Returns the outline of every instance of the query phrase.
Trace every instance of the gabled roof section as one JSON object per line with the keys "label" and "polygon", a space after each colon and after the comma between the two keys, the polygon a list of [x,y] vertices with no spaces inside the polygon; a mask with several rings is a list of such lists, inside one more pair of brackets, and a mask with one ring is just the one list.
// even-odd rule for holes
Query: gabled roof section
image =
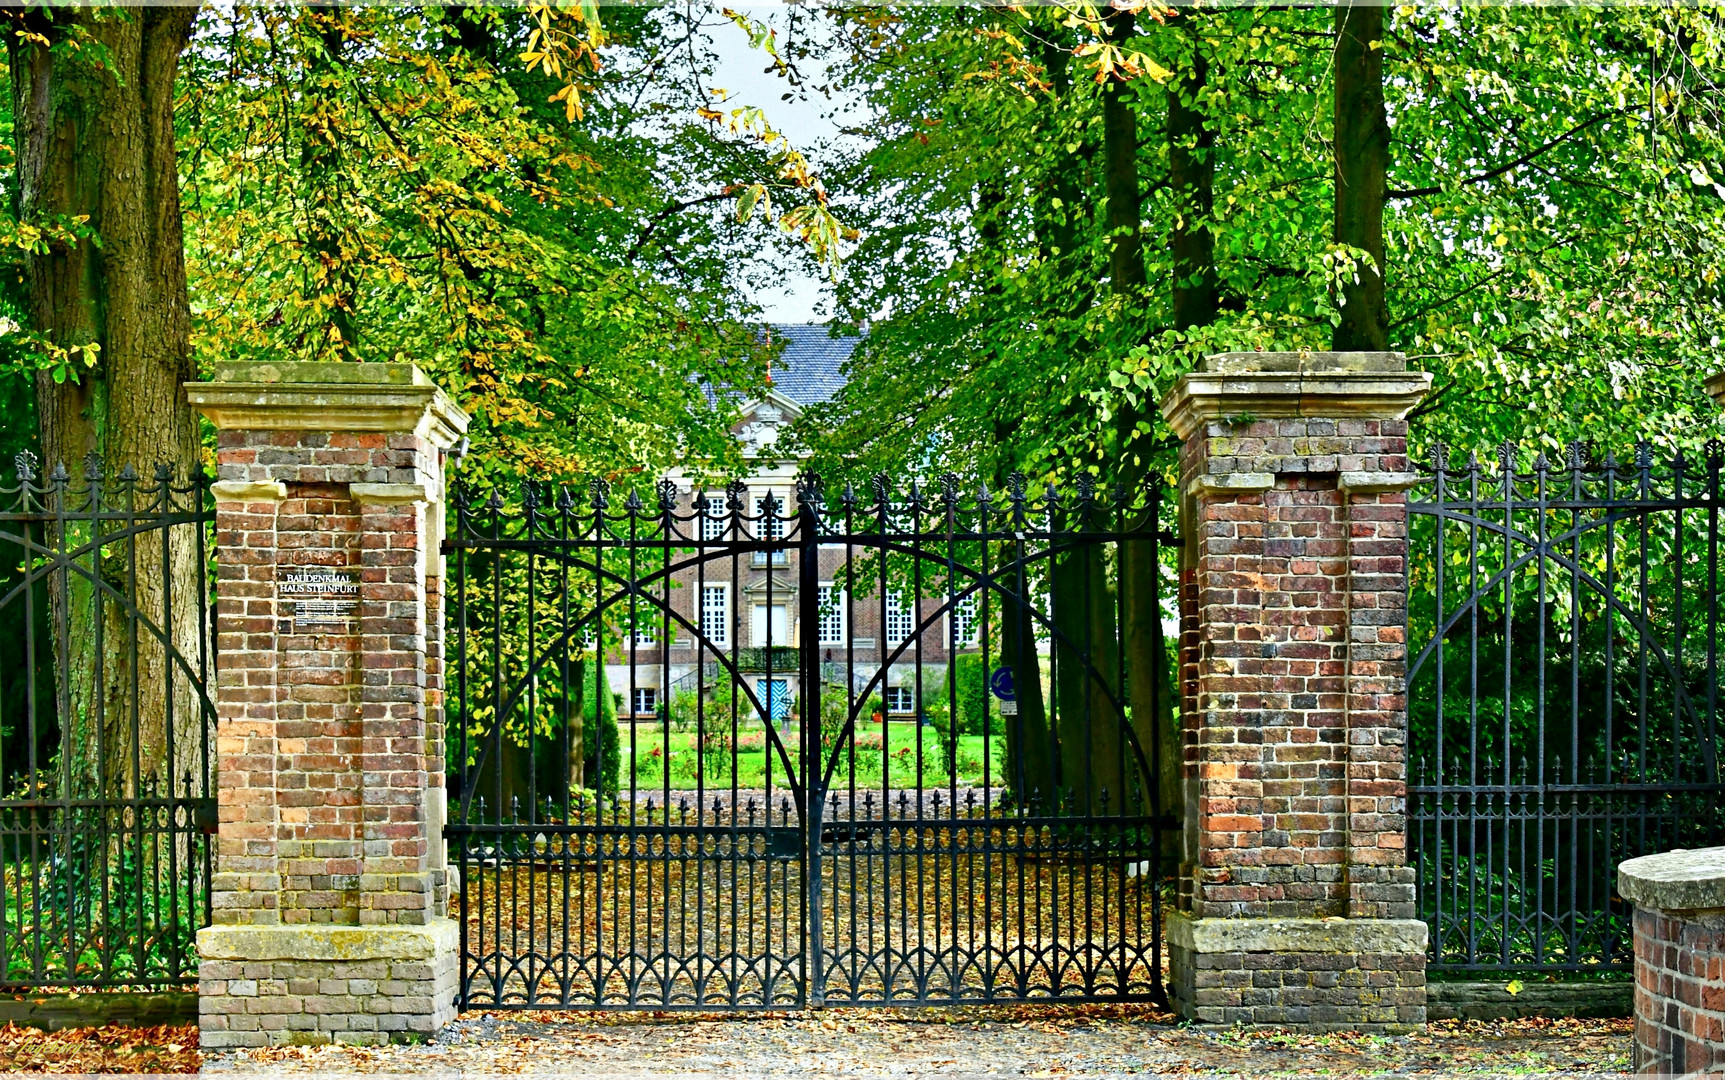
{"label": "gabled roof section", "polygon": [[803,407],[825,402],[835,395],[846,382],[842,366],[851,356],[861,338],[854,336],[833,338],[826,326],[819,324],[774,324],[769,331],[774,342],[783,341],[784,347],[772,369],[773,390]]}

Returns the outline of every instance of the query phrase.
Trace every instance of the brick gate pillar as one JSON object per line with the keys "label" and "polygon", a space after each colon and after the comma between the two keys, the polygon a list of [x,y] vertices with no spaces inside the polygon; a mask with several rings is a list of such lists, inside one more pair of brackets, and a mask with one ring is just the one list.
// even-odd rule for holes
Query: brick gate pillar
{"label": "brick gate pillar", "polygon": [[1405,860],[1406,489],[1409,485],[1404,418],[1430,388],[1429,374],[1408,371],[1401,353],[1241,353],[1212,356],[1175,386],[1161,407],[1182,445],[1181,645],[1185,835],[1179,899],[1167,930],[1175,1005],[1183,1017],[1200,1021],[1331,1029],[1394,1030],[1424,1023],[1426,925],[1415,918],[1413,872]]}
{"label": "brick gate pillar", "polygon": [[395,364],[268,363],[220,365],[212,382],[188,384],[189,398],[217,427],[217,734],[219,819],[213,889],[214,925],[199,932],[201,1038],[205,1049],[335,1041],[371,1043],[433,1031],[453,1018],[459,934],[449,912],[442,842],[443,776],[440,529],[444,454],[467,427],[468,417],[414,366]]}

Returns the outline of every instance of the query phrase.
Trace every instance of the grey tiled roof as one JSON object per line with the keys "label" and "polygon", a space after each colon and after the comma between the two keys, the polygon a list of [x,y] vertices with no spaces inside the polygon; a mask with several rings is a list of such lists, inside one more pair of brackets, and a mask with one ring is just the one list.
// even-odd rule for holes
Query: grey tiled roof
{"label": "grey tiled roof", "polygon": [[845,378],[841,369],[860,339],[856,337],[832,338],[826,326],[817,324],[776,324],[769,328],[774,341],[784,340],[784,348],[772,369],[773,389],[804,407],[827,401],[845,384]]}

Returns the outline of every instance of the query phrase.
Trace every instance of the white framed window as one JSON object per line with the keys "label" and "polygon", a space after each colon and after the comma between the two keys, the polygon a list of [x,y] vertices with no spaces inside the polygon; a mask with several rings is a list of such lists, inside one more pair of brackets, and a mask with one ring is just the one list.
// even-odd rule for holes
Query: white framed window
{"label": "white framed window", "polygon": [[[782,516],[786,511],[786,501],[769,493],[754,498],[755,515],[759,519],[756,524],[757,539],[770,541],[781,540],[786,534],[786,522]],[[771,562],[776,565],[786,564],[788,560],[787,549],[776,549],[769,552],[754,552],[753,565],[766,565],[770,554]]]}
{"label": "white framed window", "polygon": [[902,715],[914,713],[914,700],[912,690],[906,687],[887,687],[884,691],[884,704],[888,714]]}
{"label": "white framed window", "polygon": [[889,645],[899,644],[911,636],[915,630],[916,622],[914,610],[904,602],[901,594],[895,592],[887,594],[885,606],[885,639]]}
{"label": "white framed window", "polygon": [[729,617],[728,588],[724,585],[707,585],[702,588],[701,609],[701,632],[710,644],[724,645],[729,643]]}
{"label": "white framed window", "polygon": [[841,645],[845,643],[846,633],[846,601],[841,587],[833,583],[823,583],[818,586],[819,609],[818,642],[824,645]]}
{"label": "white framed window", "polygon": [[974,647],[977,643],[980,626],[978,597],[975,593],[955,602],[949,610],[950,625],[953,647],[958,648]]}
{"label": "white framed window", "polygon": [[782,647],[790,644],[789,623],[787,605],[781,603],[777,604],[755,603],[753,607],[751,626],[751,644],[758,647]]}
{"label": "white framed window", "polygon": [[714,541],[723,539],[729,526],[730,514],[725,495],[707,495],[704,500],[697,500],[696,509],[702,512],[699,521],[699,536],[702,541]]}
{"label": "white framed window", "polygon": [[656,713],[658,702],[658,692],[656,687],[634,688],[632,705],[634,715],[652,715]]}
{"label": "white framed window", "polygon": [[654,614],[650,611],[641,611],[636,614],[636,627],[632,636],[634,644],[638,646],[650,646],[656,643],[656,629],[652,621]]}

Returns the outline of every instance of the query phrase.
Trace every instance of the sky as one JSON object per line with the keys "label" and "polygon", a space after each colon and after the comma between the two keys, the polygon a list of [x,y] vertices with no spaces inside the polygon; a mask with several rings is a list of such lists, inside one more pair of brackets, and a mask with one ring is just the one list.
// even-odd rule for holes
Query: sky
{"label": "sky", "polygon": [[[727,20],[712,33],[720,60],[714,84],[733,92],[732,106],[756,105],[766,110],[772,124],[819,168],[821,145],[840,139],[839,127],[830,116],[835,104],[809,88],[789,101],[780,100],[782,95],[794,89],[783,79],[764,71],[771,61],[765,53],[751,47],[743,31]],[[830,283],[802,264],[774,263],[786,270],[780,287],[758,291],[753,298],[763,307],[765,321],[776,323],[800,323],[821,321],[831,314],[818,308],[823,297],[830,301]],[[783,27],[784,6],[780,4],[734,7],[737,11]],[[810,83],[822,82],[821,72],[802,67]]]}

